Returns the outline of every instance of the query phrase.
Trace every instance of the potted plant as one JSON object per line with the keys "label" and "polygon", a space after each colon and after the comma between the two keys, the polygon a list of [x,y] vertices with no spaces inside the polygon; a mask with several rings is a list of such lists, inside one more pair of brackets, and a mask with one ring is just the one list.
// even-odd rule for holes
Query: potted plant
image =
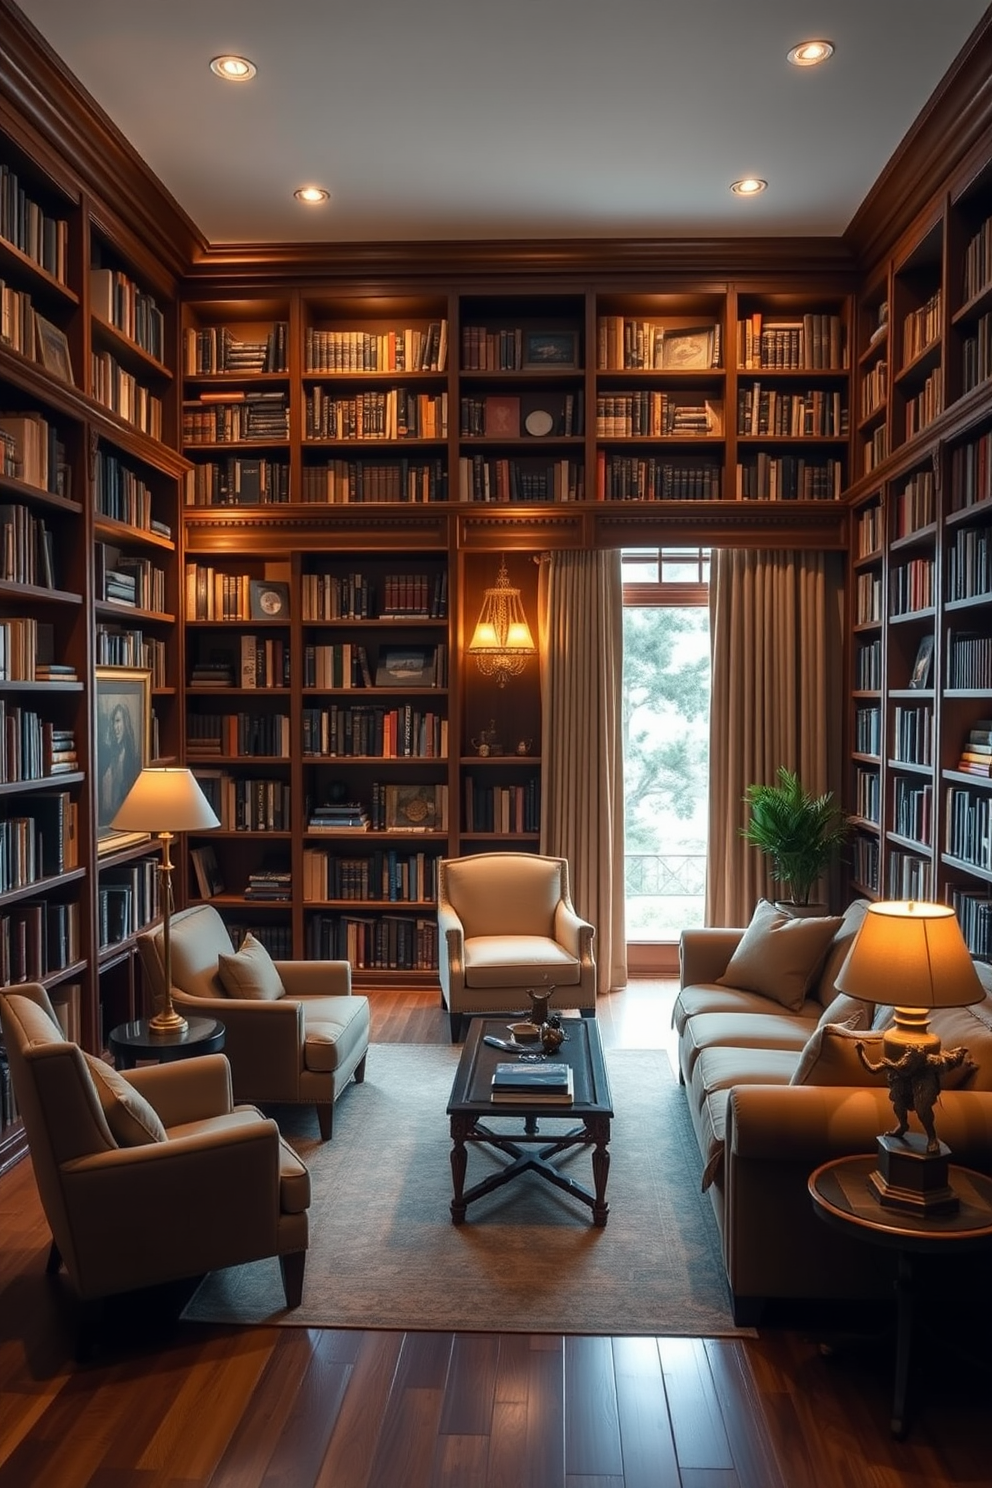
{"label": "potted plant", "polygon": [[843,811],[834,804],[832,791],[816,797],[800,783],[797,774],[779,766],[776,785],[756,784],[747,787],[744,799],[750,810],[749,822],[742,832],[747,840],[771,859],[773,877],[786,886],[789,894],[788,907],[800,906],[809,912],[811,892],[831,863],[851,828]]}

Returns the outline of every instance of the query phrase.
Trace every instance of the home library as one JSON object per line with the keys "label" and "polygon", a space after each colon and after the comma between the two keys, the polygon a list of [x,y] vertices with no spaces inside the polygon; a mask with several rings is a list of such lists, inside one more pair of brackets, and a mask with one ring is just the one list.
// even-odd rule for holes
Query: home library
{"label": "home library", "polygon": [[[0,582],[15,675],[3,678],[6,819],[27,816],[26,795],[66,790],[77,809],[79,866],[2,896],[4,913],[35,900],[78,919],[78,954],[43,978],[56,996],[73,987],[81,1040],[96,1051],[108,1026],[142,1009],[132,931],[156,906],[142,890],[156,844],[115,838],[100,804],[102,712],[109,669],[149,673],[148,758],[187,760],[218,783],[231,823],[179,853],[178,898],[212,897],[236,939],[250,926],[282,955],[343,946],[367,985],[405,964],[432,967],[433,874],[440,854],[540,844],[541,724],[537,658],[501,689],[463,651],[502,554],[537,634],[537,569],[530,559],[550,549],[710,543],[844,549],[868,618],[852,619],[849,804],[863,803],[853,878],[861,886],[924,882],[981,926],[990,875],[970,854],[988,789],[979,770],[956,770],[989,710],[981,684],[986,513],[989,141],[956,143],[938,194],[857,262],[847,244],[709,245],[702,257],[679,244],[447,248],[204,251],[154,180],[14,26],[8,49],[60,103],[68,124],[29,106],[0,58],[0,163],[5,169],[0,266],[16,337],[0,346],[2,486],[21,575]],[[335,615],[303,607],[303,582],[389,575],[422,572],[447,581],[446,612]],[[203,572],[203,615],[188,606],[189,565]],[[131,918],[113,913],[110,909],[119,888],[132,892]]]}

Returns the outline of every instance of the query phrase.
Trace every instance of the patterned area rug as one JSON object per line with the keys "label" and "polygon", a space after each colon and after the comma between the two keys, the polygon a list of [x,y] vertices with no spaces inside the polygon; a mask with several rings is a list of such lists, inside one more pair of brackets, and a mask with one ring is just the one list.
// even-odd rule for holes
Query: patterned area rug
{"label": "patterned area rug", "polygon": [[[311,1170],[310,1243],[302,1307],[285,1311],[277,1261],[265,1261],[210,1274],[183,1312],[190,1321],[397,1329],[655,1335],[728,1336],[751,1332],[733,1325],[715,1221],[707,1197],[700,1192],[701,1163],[683,1095],[663,1051],[621,1050],[606,1054],[614,1101],[606,1228],[594,1227],[587,1207],[530,1173],[472,1204],[462,1227],[450,1223],[451,1183],[446,1105],[459,1051],[451,1047],[384,1044],[370,1048],[365,1084],[347,1089],[336,1107],[333,1141],[320,1144],[314,1114],[284,1107],[273,1113]],[[503,1158],[470,1148],[467,1184],[473,1184]],[[567,1168],[586,1187],[592,1186],[589,1153],[576,1152]],[[541,1123],[550,1133],[563,1128],[559,1118]]]}

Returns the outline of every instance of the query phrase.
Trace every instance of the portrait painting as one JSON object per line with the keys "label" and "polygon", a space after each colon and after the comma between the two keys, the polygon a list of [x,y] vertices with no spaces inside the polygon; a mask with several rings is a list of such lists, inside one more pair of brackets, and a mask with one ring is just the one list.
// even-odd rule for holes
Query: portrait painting
{"label": "portrait painting", "polygon": [[116,850],[148,835],[115,831],[112,825],[114,818],[142,768],[148,764],[150,759],[151,703],[150,672],[146,669],[101,667],[96,669],[97,806],[98,849],[100,853]]}

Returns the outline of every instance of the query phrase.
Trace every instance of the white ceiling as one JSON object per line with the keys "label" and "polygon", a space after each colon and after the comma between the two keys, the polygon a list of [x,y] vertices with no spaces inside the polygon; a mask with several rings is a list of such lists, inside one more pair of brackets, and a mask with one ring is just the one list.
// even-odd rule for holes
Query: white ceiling
{"label": "white ceiling", "polygon": [[[207,239],[215,243],[244,242],[840,234],[986,9],[986,0],[603,0],[236,0],[18,0],[21,9],[143,157]],[[787,48],[808,37],[826,37],[836,44],[835,58],[819,69],[797,69],[786,63]],[[237,52],[257,63],[258,77],[249,84],[221,83],[207,68],[212,56]],[[731,180],[751,173],[768,179],[770,188],[759,198],[738,199],[728,191]],[[302,208],[291,195],[301,183],[327,186],[333,199],[323,208]]]}

